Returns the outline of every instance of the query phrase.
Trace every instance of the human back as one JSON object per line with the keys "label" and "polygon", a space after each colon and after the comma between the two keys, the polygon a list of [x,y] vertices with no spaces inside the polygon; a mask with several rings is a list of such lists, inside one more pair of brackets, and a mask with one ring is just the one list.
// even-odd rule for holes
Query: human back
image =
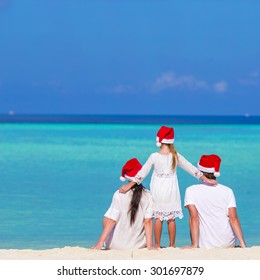
{"label": "human back", "polygon": [[228,212],[230,207],[236,207],[236,203],[234,195],[232,189],[222,184],[212,185],[202,183],[188,187],[185,194],[185,198],[184,205],[191,204],[195,206],[199,214],[199,219],[200,223],[199,230],[199,247],[202,248],[227,247],[235,247],[235,236],[231,227],[229,220]]}
{"label": "human back", "polygon": [[[107,243],[107,247],[113,249],[141,248],[146,247],[146,239],[144,225],[144,219],[151,218],[153,213],[152,202],[152,197],[150,191],[143,188],[139,205],[137,209],[134,221],[131,224],[131,216],[130,207],[132,199],[134,194],[134,190],[132,189],[124,195],[118,191],[115,192],[111,206],[105,215],[105,217],[114,217],[117,221],[113,234],[113,238],[112,238],[110,243]],[[120,210],[120,213],[118,217],[113,216],[112,212],[116,210],[112,208],[117,206]]]}
{"label": "human back", "polygon": [[[187,188],[185,192],[184,205],[188,209],[190,217],[189,221],[191,241],[191,246],[186,246],[186,248],[198,248],[234,247],[236,244],[236,238],[239,242],[241,247],[246,247],[239,219],[236,210],[236,203],[234,194],[231,188],[218,183],[214,184],[202,182],[201,184],[193,185]],[[209,155],[202,155],[198,164],[198,168],[207,178],[215,180],[216,178],[220,176],[220,166],[221,160],[219,156],[214,154]]]}
{"label": "human back", "polygon": [[[114,193],[111,204],[104,216],[103,223],[103,230],[97,243],[91,249],[109,249],[111,248],[116,249],[139,248],[147,247],[148,249],[152,249],[152,227],[153,201],[150,192],[144,188],[142,184],[134,183],[128,193],[124,194],[118,191]],[[122,181],[128,181],[133,182],[133,178],[142,167],[140,163],[135,157],[126,162],[122,169],[120,179]]]}

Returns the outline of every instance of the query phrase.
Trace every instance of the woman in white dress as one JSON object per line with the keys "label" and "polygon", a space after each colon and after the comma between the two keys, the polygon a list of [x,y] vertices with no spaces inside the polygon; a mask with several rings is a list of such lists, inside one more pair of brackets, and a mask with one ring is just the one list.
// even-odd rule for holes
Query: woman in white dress
{"label": "woman in white dress", "polygon": [[[96,249],[116,249],[139,248],[147,247],[148,249],[152,249],[152,227],[153,205],[152,197],[150,191],[146,190],[141,184],[134,183],[130,191],[125,194],[123,194],[118,191],[115,192],[110,207],[106,213],[103,222],[103,231],[97,243],[91,248]],[[122,169],[122,173],[121,180],[127,180],[132,181],[134,177],[142,167],[139,161],[135,157],[127,162]]]}
{"label": "woman in white dress", "polygon": [[175,247],[176,227],[175,219],[183,217],[180,194],[176,170],[176,166],[179,166],[193,176],[214,184],[217,181],[206,178],[201,171],[200,171],[175,150],[173,143],[174,141],[174,132],[173,128],[162,126],[157,134],[157,146],[160,147],[160,152],[152,153],[142,168],[137,174],[134,179],[134,182],[130,182],[119,189],[120,192],[125,193],[130,189],[135,182],[140,184],[150,171],[152,167],[154,168],[150,184],[150,188],[153,199],[154,205],[153,217],[155,220],[154,226],[155,246],[156,248],[160,248],[161,235],[162,231],[163,221],[167,221],[169,238],[169,246]]}

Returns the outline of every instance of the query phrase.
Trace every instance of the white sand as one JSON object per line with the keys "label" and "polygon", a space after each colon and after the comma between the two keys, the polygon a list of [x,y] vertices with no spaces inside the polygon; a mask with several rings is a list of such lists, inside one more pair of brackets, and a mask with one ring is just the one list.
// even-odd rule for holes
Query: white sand
{"label": "white sand", "polygon": [[28,249],[24,250],[10,249],[4,249],[0,250],[0,260],[131,260],[129,259],[138,260],[169,260],[173,259],[178,260],[260,260],[260,246],[249,247],[251,248],[240,249],[242,248],[196,249],[166,248],[155,250],[140,249],[128,250],[93,250],[80,247],[71,247],[57,248],[45,250],[34,250]]}

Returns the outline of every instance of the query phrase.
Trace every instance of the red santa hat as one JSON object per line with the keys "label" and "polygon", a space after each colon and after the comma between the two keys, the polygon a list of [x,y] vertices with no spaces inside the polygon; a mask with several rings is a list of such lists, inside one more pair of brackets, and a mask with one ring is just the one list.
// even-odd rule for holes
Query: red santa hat
{"label": "red santa hat", "polygon": [[219,168],[220,169],[221,158],[217,155],[213,154],[211,155],[202,155],[198,164],[198,169],[203,172],[212,173],[214,173],[215,178],[220,176]]}
{"label": "red santa hat", "polygon": [[130,180],[128,181],[133,181],[133,180],[135,176],[142,167],[141,163],[135,158],[133,158],[126,162],[122,169],[120,180],[123,181]]}
{"label": "red santa hat", "polygon": [[160,147],[162,143],[169,144],[173,144],[174,140],[174,132],[173,128],[164,126],[162,126],[157,133],[156,141],[157,143],[155,144],[159,147]]}

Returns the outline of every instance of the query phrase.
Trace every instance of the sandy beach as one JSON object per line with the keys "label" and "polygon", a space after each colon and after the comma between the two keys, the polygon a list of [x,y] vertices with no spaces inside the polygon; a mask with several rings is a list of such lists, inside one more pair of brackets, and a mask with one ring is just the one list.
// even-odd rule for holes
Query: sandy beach
{"label": "sandy beach", "polygon": [[121,250],[95,250],[79,247],[70,247],[58,248],[43,250],[37,250],[25,249],[21,250],[13,249],[4,249],[0,250],[0,260],[157,260],[169,260],[173,259],[178,260],[260,260],[260,246],[255,246],[243,249],[239,248],[229,248],[207,249],[196,249],[166,248],[158,250],[137,249]]}

